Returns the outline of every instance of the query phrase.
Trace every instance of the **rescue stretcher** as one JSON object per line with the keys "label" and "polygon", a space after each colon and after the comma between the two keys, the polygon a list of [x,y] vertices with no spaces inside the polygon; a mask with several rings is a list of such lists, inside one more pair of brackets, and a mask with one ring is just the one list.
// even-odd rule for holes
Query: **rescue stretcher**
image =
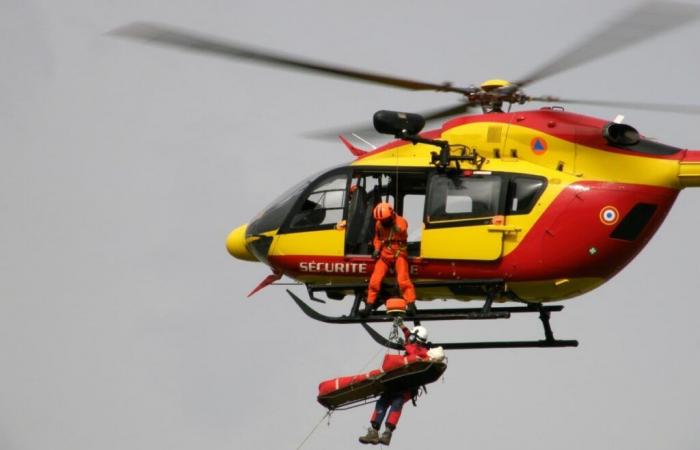
{"label": "rescue stretcher", "polygon": [[317,398],[319,403],[330,410],[345,409],[357,404],[363,404],[385,392],[395,391],[412,390],[433,382],[439,379],[446,369],[447,365],[443,358],[432,359],[415,356],[407,356],[386,354],[381,369],[376,369],[366,373],[355,375],[335,378],[323,381],[319,385],[319,394]]}

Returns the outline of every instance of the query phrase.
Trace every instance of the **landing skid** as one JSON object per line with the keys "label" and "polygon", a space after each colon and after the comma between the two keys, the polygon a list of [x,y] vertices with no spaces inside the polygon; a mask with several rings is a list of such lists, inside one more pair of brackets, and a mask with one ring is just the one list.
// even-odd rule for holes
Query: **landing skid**
{"label": "landing skid", "polygon": [[[578,347],[578,340],[559,340],[554,338],[550,323],[550,313],[563,310],[563,305],[553,305],[531,304],[527,306],[513,307],[492,307],[488,299],[482,308],[465,308],[420,310],[406,318],[418,324],[422,321],[506,319],[512,314],[525,313],[539,313],[539,317],[542,323],[545,336],[545,340],[529,341],[462,342],[458,343],[447,343],[431,344],[435,346],[441,346],[445,349],[476,349],[499,348],[538,348],[561,347]],[[344,315],[337,317],[324,315],[312,308],[291,291],[287,290],[288,294],[305,314],[312,319],[331,324],[361,324],[376,342],[386,347],[401,350],[403,346],[389,341],[366,323],[393,323],[394,317],[383,311],[371,311],[365,318],[360,315],[358,309],[354,306],[349,316]]]}

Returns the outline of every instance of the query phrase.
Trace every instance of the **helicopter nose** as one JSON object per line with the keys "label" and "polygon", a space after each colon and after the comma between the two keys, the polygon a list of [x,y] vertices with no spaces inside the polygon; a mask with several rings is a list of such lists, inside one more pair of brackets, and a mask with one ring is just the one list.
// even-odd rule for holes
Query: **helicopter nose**
{"label": "helicopter nose", "polygon": [[234,257],[241,260],[250,261],[259,261],[253,254],[251,254],[246,245],[246,236],[247,223],[236,228],[230,232],[226,240],[226,247],[229,253]]}

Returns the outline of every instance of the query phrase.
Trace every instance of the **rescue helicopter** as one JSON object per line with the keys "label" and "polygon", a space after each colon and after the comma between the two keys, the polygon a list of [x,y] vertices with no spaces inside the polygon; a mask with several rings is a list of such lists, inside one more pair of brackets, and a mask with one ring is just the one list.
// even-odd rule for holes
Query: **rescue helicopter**
{"label": "rescue helicopter", "polygon": [[[633,260],[661,226],[681,189],[700,186],[700,150],[681,149],[648,138],[619,117],[612,121],[565,111],[563,103],[699,114],[699,106],[569,99],[552,96],[531,96],[523,90],[529,85],[694,21],[700,16],[700,7],[677,3],[645,3],[515,82],[497,79],[463,87],[450,83],[438,84],[363,71],[252,47],[164,25],[137,22],[114,31],[118,36],[258,63],[412,90],[428,90],[461,95],[461,102],[424,114],[378,111],[373,118],[375,129],[396,139],[378,148],[365,150],[339,136],[355,160],[308,177],[278,197],[249,222],[232,230],[225,243],[230,254],[239,260],[265,263],[273,271],[250,294],[286,276],[306,286],[311,302],[339,301],[349,304],[346,316],[325,316],[290,290],[286,291],[307,316],[332,324],[362,324],[379,344],[393,345],[367,324],[394,320],[381,308],[362,315],[369,278],[374,266],[371,242],[374,233],[372,211],[378,202],[389,202],[410,224],[408,248],[411,275],[420,302],[442,299],[485,302],[481,306],[462,308],[417,308],[413,321],[503,319],[519,313],[538,313],[544,329],[543,341],[458,342],[437,344],[449,349],[577,346],[577,341],[555,339],[550,323],[550,314],[564,307],[550,302],[574,298],[601,286]],[[390,279],[383,287],[383,300],[395,295],[396,286]],[[540,109],[516,111],[512,107],[536,102],[548,104]],[[422,131],[427,120],[448,119],[437,129]],[[480,107],[479,114],[465,114]]]}

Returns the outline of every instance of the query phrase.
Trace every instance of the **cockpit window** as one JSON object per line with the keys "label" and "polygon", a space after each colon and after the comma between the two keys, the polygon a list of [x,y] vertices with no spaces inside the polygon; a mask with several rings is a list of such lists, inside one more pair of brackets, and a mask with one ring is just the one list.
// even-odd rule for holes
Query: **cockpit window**
{"label": "cockpit window", "polygon": [[289,213],[296,202],[297,199],[301,194],[318,175],[316,174],[301,181],[285,192],[259,213],[251,222],[247,229],[246,235],[250,236],[274,230],[280,227],[282,223]]}
{"label": "cockpit window", "polygon": [[507,201],[507,214],[511,215],[522,214],[526,214],[530,212],[536,203],[545,188],[546,183],[545,178],[521,176],[517,176],[510,179],[509,193]]}
{"label": "cockpit window", "polygon": [[304,200],[298,211],[295,212],[289,224],[289,230],[299,230],[329,226],[334,226],[343,219],[343,215],[345,204],[345,195],[348,181],[348,177],[347,173],[335,174],[318,182]]}

